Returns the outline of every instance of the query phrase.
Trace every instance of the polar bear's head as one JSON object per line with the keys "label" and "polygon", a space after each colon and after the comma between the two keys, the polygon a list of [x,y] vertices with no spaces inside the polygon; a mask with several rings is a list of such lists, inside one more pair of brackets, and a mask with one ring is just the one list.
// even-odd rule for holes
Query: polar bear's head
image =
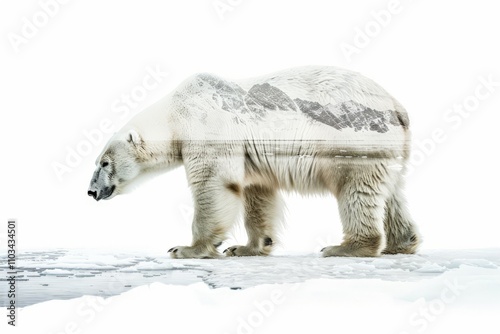
{"label": "polar bear's head", "polygon": [[116,134],[108,143],[96,161],[96,169],[93,175],[88,191],[88,195],[98,201],[102,199],[110,199],[119,193],[122,187],[137,177],[140,173],[142,168],[138,158],[143,142],[141,137],[137,131],[130,130],[123,133]]}

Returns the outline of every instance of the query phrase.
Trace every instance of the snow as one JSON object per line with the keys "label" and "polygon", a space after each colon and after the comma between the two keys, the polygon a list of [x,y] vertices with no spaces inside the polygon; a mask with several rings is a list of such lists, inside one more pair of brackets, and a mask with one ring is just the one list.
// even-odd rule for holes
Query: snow
{"label": "snow", "polygon": [[[424,250],[416,255],[388,255],[377,258],[322,258],[315,254],[278,255],[266,257],[228,258],[209,260],[174,260],[163,254],[111,254],[70,250],[62,250],[51,252],[31,252],[21,256],[19,274],[29,281],[19,281],[19,301],[29,302],[18,310],[18,325],[15,329],[3,322],[0,326],[2,333],[105,333],[140,332],[161,333],[175,331],[186,333],[255,333],[330,332],[338,330],[346,332],[405,333],[433,333],[474,331],[498,328],[496,316],[500,310],[500,249],[483,249],[479,250]],[[101,260],[105,258],[113,269],[101,270],[102,265],[84,266]],[[46,301],[38,302],[34,295],[31,290],[39,294],[46,294]],[[45,268],[40,268],[40,258],[48,259]]]}
{"label": "snow", "polygon": [[55,275],[64,276],[73,275],[73,273],[71,271],[62,269],[49,269],[42,271],[41,275],[42,274],[49,275]]}

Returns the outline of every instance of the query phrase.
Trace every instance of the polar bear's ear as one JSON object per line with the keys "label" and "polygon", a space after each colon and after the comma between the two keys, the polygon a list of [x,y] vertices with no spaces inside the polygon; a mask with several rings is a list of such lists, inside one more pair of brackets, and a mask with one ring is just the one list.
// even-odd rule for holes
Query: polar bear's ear
{"label": "polar bear's ear", "polygon": [[135,145],[139,145],[141,142],[142,141],[140,136],[138,132],[132,129],[131,129],[128,134],[127,137],[127,141],[132,144]]}

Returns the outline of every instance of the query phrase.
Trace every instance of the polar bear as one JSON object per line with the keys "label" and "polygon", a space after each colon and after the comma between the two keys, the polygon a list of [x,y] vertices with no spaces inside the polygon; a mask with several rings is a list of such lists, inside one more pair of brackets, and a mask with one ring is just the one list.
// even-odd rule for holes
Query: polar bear
{"label": "polar bear", "polygon": [[245,256],[268,255],[276,244],[281,207],[280,191],[293,191],[303,194],[333,194],[337,200],[344,236],[343,242],[339,245],[325,247],[321,252],[324,257],[337,256],[373,257],[383,254],[415,253],[420,243],[419,233],[408,212],[403,193],[403,175],[410,151],[410,132],[408,114],[399,102],[373,81],[355,72],[335,67],[310,66],[291,69],[253,79],[234,81],[210,74],[197,74],[187,79],[168,95],[139,114],[111,138],[98,158],[88,192],[96,200],[109,199],[120,193],[124,186],[148,171],[166,170],[183,165],[193,195],[195,211],[192,227],[193,240],[190,246],[173,247],[169,251],[172,258],[215,258],[223,255],[216,250],[226,238],[227,232],[235,222],[240,211],[244,210],[244,223],[248,236],[248,244],[229,247],[223,252],[227,256]]}

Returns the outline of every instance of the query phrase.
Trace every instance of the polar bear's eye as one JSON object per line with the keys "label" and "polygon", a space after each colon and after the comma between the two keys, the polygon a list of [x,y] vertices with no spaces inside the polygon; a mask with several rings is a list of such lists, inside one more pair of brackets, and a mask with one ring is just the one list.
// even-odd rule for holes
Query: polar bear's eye
{"label": "polar bear's eye", "polygon": [[107,162],[102,162],[101,165],[101,167],[105,167],[109,165],[109,163]]}

